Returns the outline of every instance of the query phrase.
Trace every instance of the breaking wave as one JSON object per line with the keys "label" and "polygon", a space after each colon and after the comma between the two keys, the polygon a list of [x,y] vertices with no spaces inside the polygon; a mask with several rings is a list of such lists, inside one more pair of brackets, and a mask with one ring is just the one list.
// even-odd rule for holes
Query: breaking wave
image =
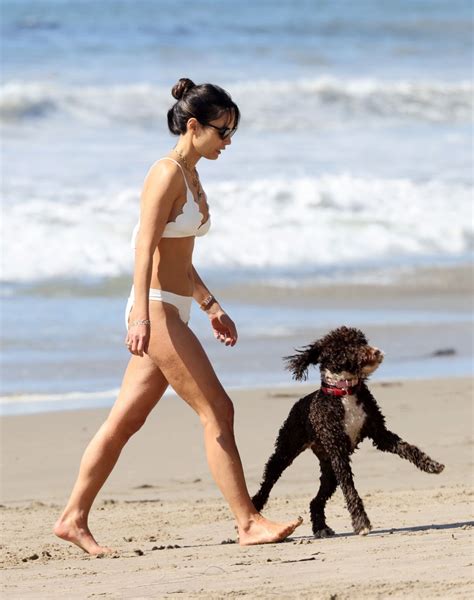
{"label": "breaking wave", "polygon": [[[313,80],[285,81],[253,81],[226,85],[241,107],[245,118],[243,124],[257,129],[270,127],[280,130],[302,128],[312,124],[325,124],[350,119],[379,119],[416,120],[427,122],[469,122],[472,114],[472,85],[469,81],[447,82],[434,80],[420,81],[401,80],[397,81],[383,81],[372,79],[345,80],[329,77],[321,77]],[[0,101],[0,118],[3,123],[18,124],[30,119],[44,119],[63,114],[83,122],[123,123],[136,126],[160,125],[163,121],[163,115],[172,103],[169,89],[149,84],[137,84],[76,87],[49,83],[12,81],[1,86]]]}

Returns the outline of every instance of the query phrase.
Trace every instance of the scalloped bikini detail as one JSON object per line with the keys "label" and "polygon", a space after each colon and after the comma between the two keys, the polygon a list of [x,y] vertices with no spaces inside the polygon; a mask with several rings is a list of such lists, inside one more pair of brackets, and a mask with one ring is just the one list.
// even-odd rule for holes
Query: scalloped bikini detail
{"label": "scalloped bikini detail", "polygon": [[[205,235],[210,229],[210,216],[203,224],[202,220],[204,216],[199,209],[199,205],[195,200],[187,183],[185,175],[181,165],[174,159],[167,157],[158,160],[169,160],[178,165],[182,172],[186,188],[186,201],[182,208],[182,212],[178,214],[174,221],[167,222],[162,235],[163,238],[198,237]],[[140,225],[140,219],[134,229],[132,235],[131,245],[134,250],[136,247],[136,240]]]}

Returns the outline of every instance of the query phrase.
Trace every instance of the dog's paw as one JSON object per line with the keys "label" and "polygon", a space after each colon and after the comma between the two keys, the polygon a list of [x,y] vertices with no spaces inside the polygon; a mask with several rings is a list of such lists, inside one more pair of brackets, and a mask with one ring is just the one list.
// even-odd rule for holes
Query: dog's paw
{"label": "dog's paw", "polygon": [[321,539],[331,537],[335,535],[335,533],[331,528],[327,526],[323,528],[313,532],[315,538]]}
{"label": "dog's paw", "polygon": [[366,536],[372,530],[372,526],[369,521],[367,517],[363,518],[362,518],[355,524],[354,525],[354,532],[359,535],[364,536]]}
{"label": "dog's paw", "polygon": [[427,466],[427,467],[426,471],[430,473],[437,474],[441,473],[444,469],[445,465],[442,464],[435,461],[430,461]]}

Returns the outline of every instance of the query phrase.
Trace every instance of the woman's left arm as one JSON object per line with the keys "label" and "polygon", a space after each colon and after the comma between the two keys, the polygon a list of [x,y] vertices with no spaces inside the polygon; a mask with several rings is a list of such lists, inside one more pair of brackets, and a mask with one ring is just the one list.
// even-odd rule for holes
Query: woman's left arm
{"label": "woman's left arm", "polygon": [[194,291],[193,296],[201,308],[208,316],[216,339],[228,346],[233,346],[236,344],[238,337],[236,326],[232,320],[222,308],[218,301],[212,294],[202,280],[193,265]]}

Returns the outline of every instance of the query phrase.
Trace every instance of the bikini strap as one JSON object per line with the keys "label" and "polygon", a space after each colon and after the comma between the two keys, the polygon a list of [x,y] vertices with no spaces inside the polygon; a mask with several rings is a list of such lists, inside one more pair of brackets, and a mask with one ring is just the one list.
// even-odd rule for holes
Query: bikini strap
{"label": "bikini strap", "polygon": [[183,173],[184,175],[184,172],[182,166],[179,162],[174,159],[173,159],[170,157],[165,157],[158,159],[155,164],[163,160],[169,160],[178,165]]}
{"label": "bikini strap", "polygon": [[185,174],[182,166],[179,162],[174,159],[173,159],[170,157],[164,157],[162,158],[157,160],[154,164],[163,160],[168,160],[176,164],[180,169],[182,173],[186,187],[188,190],[188,186]]}

